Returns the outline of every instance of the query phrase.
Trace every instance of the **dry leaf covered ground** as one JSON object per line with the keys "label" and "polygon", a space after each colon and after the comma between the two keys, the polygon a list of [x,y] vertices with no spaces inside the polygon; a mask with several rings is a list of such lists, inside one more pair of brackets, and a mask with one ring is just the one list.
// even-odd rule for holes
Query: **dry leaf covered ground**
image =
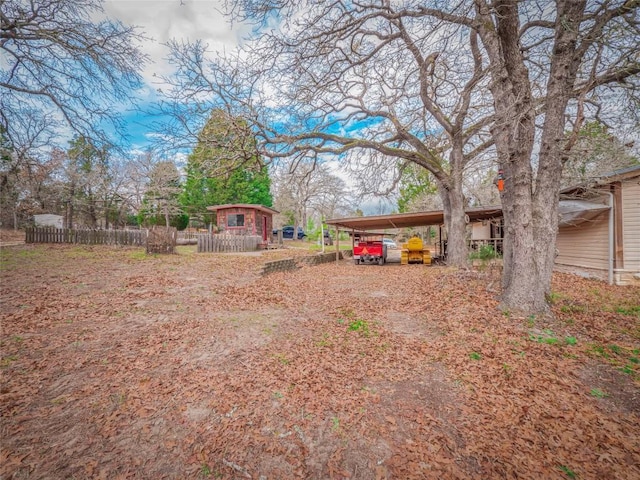
{"label": "dry leaf covered ground", "polygon": [[494,293],[499,283],[496,271],[462,271],[417,265],[355,266],[348,260],[260,278],[258,273],[263,261],[304,253],[293,250],[269,252],[261,256],[200,254],[184,246],[178,255],[147,257],[140,249],[76,246],[21,245],[1,249],[1,421],[0,472],[2,478],[168,478],[338,479],[483,478],[640,478],[640,306],[639,288],[615,287],[565,274],[554,277],[554,319],[518,318],[498,310]]}
{"label": "dry leaf covered ground", "polygon": [[0,229],[0,246],[11,245],[17,244],[24,243],[25,239],[25,234],[24,230]]}

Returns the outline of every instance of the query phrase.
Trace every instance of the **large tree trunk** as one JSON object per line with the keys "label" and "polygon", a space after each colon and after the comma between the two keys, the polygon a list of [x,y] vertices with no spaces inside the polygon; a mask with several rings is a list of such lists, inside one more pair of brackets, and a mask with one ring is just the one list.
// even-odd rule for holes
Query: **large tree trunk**
{"label": "large tree trunk", "polygon": [[468,266],[468,250],[466,242],[466,226],[464,206],[464,197],[462,191],[462,185],[453,183],[447,187],[440,187],[439,190],[443,205],[444,221],[447,234],[447,264],[452,266],[463,267]]}
{"label": "large tree trunk", "polygon": [[527,163],[519,162],[505,165],[505,187],[508,191],[502,198],[505,231],[503,251],[504,266],[503,275],[503,293],[501,301],[501,309],[508,311],[534,313],[545,311],[547,307],[546,301],[547,285],[545,278],[545,269],[541,268],[541,252],[549,247],[548,243],[551,239],[541,241],[540,228],[541,220],[533,208],[531,193],[531,170]]}
{"label": "large tree trunk", "polygon": [[555,249],[559,217],[558,208],[563,162],[562,153],[565,136],[565,114],[569,98],[574,84],[579,63],[576,53],[576,46],[580,23],[586,4],[585,0],[558,1],[558,18],[562,20],[557,21],[554,44],[554,54],[547,85],[547,98],[552,100],[547,102],[543,126],[535,191],[532,202],[536,227],[535,258],[541,284],[539,288],[544,290],[544,294],[550,294],[552,276],[555,260]]}
{"label": "large tree trunk", "polygon": [[503,295],[501,301],[501,309],[511,311],[537,312],[546,308],[544,291],[541,287],[541,272],[536,265],[536,234],[537,222],[532,207],[532,177],[531,156],[534,142],[535,126],[535,115],[529,79],[518,39],[519,24],[517,3],[505,0],[495,4],[495,30],[491,8],[484,2],[477,2],[477,13],[484,21],[480,35],[490,58],[492,79],[491,88],[497,120],[492,130],[500,168],[504,171],[505,189],[501,193],[504,221],[503,270]]}
{"label": "large tree trunk", "polygon": [[[517,2],[505,0],[496,3],[496,30],[481,28],[481,37],[490,56],[493,80],[492,87],[497,122],[492,132],[494,137],[500,165],[505,174],[505,189],[501,194],[505,225],[504,263],[502,309],[527,314],[534,314],[548,311],[546,296],[549,292],[554,262],[560,179],[562,164],[559,153],[563,135],[565,111],[578,64],[574,56],[576,39],[585,2],[581,0],[558,1],[555,39],[550,74],[547,86],[547,99],[538,166],[534,182],[531,160],[535,129],[535,118],[530,82],[518,38],[519,22]],[[479,1],[478,14],[490,19],[487,5]]]}
{"label": "large tree trunk", "polygon": [[469,253],[466,240],[467,226],[463,188],[463,175],[464,165],[463,144],[461,135],[452,137],[452,147],[449,157],[449,174],[434,175],[443,204],[444,223],[447,234],[447,248],[446,252],[448,265],[459,267],[465,267],[469,265]]}

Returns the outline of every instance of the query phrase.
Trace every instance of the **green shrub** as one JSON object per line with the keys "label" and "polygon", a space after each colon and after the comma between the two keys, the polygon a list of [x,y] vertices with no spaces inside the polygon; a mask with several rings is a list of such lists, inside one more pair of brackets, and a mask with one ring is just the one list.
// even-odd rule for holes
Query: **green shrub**
{"label": "green shrub", "polygon": [[485,261],[500,257],[494,249],[492,245],[482,245],[478,250],[471,253],[469,257],[473,260],[477,259]]}

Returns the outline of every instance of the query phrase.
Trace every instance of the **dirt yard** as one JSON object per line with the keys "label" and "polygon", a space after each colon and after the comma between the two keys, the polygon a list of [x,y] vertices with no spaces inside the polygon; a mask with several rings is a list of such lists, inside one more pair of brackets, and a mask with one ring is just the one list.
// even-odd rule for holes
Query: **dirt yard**
{"label": "dirt yard", "polygon": [[418,265],[355,266],[348,260],[260,278],[258,273],[263,261],[304,253],[292,250],[267,252],[262,256],[195,254],[193,247],[181,247],[178,255],[147,257],[141,249],[107,247],[20,245],[1,248],[0,475],[3,479],[131,478],[148,479],[465,479],[469,478],[622,479],[640,478],[640,291],[558,273],[553,286],[554,319],[519,318],[497,309],[498,274],[494,271],[462,271]]}
{"label": "dirt yard", "polygon": [[22,230],[4,229],[0,229],[0,246],[20,244],[25,242],[25,232]]}

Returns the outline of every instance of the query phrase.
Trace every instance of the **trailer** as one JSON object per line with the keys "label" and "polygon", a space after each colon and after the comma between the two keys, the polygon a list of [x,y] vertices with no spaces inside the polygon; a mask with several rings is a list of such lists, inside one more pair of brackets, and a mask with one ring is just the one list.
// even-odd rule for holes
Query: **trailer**
{"label": "trailer", "polygon": [[387,259],[387,246],[385,245],[381,236],[369,237],[362,236],[354,245],[353,252],[354,263],[357,265],[362,264],[371,264],[375,263],[383,266]]}

